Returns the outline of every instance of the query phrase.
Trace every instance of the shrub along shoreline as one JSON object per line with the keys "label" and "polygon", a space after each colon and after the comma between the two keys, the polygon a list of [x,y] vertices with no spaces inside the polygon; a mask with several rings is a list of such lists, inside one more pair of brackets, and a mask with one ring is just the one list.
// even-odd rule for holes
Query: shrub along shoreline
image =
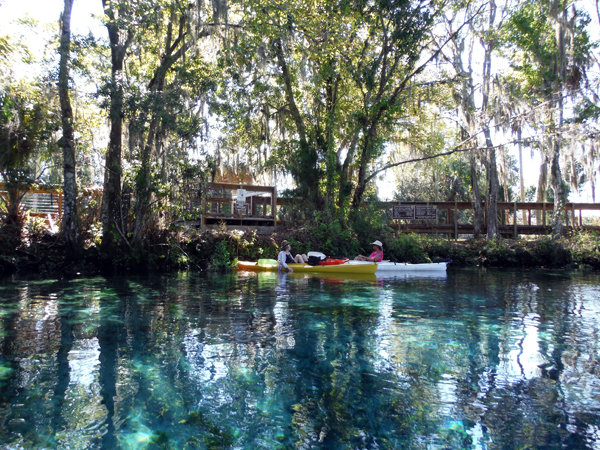
{"label": "shrub along shoreline", "polygon": [[45,235],[8,251],[4,248],[0,255],[0,275],[12,273],[65,276],[118,273],[155,272],[186,270],[198,271],[227,270],[234,268],[237,260],[255,261],[261,258],[276,258],[280,242],[285,239],[292,243],[292,254],[319,251],[331,256],[354,257],[358,254],[370,254],[372,240],[377,239],[383,241],[385,259],[401,262],[420,263],[429,262],[437,258],[451,258],[455,267],[483,266],[488,267],[517,267],[571,269],[585,268],[600,270],[600,234],[593,232],[578,232],[555,241],[545,236],[534,240],[478,240],[470,239],[456,242],[443,237],[411,234],[398,234],[380,230],[369,238],[317,227],[305,227],[294,229],[285,229],[269,236],[258,235],[253,231],[206,231],[175,229],[147,243],[145,251],[138,252],[126,246],[108,265],[96,245],[89,246],[80,262],[67,261],[63,240],[59,235]]}

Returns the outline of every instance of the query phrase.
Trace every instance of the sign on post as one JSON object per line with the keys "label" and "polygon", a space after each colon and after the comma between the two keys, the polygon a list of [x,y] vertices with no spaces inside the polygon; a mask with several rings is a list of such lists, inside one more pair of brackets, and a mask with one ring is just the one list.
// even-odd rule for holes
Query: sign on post
{"label": "sign on post", "polygon": [[415,219],[415,210],[413,205],[393,205],[393,219],[404,220],[411,220]]}
{"label": "sign on post", "polygon": [[410,205],[407,204],[403,205],[393,205],[393,220],[435,220],[437,217],[437,210],[435,205]]}
{"label": "sign on post", "polygon": [[238,189],[237,191],[236,204],[236,210],[245,212],[246,202],[246,190],[244,189]]}
{"label": "sign on post", "polygon": [[437,210],[435,205],[415,205],[415,220],[435,220],[437,217]]}

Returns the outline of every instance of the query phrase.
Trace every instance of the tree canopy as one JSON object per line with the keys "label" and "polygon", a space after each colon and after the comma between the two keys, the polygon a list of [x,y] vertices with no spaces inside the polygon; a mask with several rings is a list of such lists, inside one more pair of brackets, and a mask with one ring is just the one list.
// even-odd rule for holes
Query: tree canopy
{"label": "tree canopy", "polygon": [[[68,46],[63,21],[62,44],[58,26],[44,31],[48,45],[43,60],[36,62],[16,36],[0,36],[0,64],[7,69],[0,79],[3,137],[0,158],[3,181],[10,182],[9,170],[21,166],[34,167],[41,181],[84,184],[102,183],[102,242],[108,256],[117,248],[146,249],[146,237],[185,216],[191,190],[180,185],[182,179],[195,181],[198,194],[208,179],[283,184],[307,217],[316,212],[345,226],[353,213],[359,212],[366,198],[454,199],[473,202],[476,208],[486,199],[489,237],[495,237],[496,199],[507,201],[526,197],[522,149],[537,153],[541,161],[537,186],[531,186],[539,200],[554,199],[554,232],[561,234],[561,219],[567,195],[585,185],[594,197],[598,163],[598,98],[597,43],[590,32],[600,21],[590,17],[581,3],[560,1],[450,2],[435,0],[310,0],[270,2],[184,2],[180,0],[96,0],[102,3],[104,33],[72,34]],[[13,72],[11,68],[18,59],[49,69],[34,80]],[[394,192],[377,192],[378,179],[396,180]],[[74,155],[69,160],[57,151],[73,140]],[[476,226],[482,225],[483,211],[476,212]],[[64,133],[58,132],[61,103]]]}

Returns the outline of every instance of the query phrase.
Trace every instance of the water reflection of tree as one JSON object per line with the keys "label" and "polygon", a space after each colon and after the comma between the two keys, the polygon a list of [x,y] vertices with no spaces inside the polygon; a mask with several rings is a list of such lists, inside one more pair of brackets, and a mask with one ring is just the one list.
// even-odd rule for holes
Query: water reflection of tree
{"label": "water reflection of tree", "polygon": [[[208,278],[186,276],[88,282],[82,285],[57,284],[20,292],[18,301],[3,304],[0,346],[4,360],[14,358],[15,375],[1,388],[0,397],[8,399],[0,409],[0,444],[14,442],[20,432],[31,448],[54,445],[117,448],[150,443],[161,448],[225,448],[236,445],[276,448],[370,448],[415,448],[419,445],[468,449],[477,429],[486,445],[510,446],[518,436],[520,444],[535,447],[552,442],[572,448],[585,447],[585,428],[599,422],[592,406],[586,408],[575,390],[580,382],[591,390],[597,377],[598,319],[581,307],[594,305],[574,288],[553,293],[562,282],[533,276],[535,287],[523,273],[480,272],[449,279],[443,286],[417,280],[375,290],[358,282],[348,285],[290,278],[283,296],[276,283],[228,276]],[[100,354],[90,384],[77,383],[73,356],[85,345],[98,347]],[[529,358],[525,333],[536,332],[535,358]],[[530,370],[536,357],[543,363]]]}
{"label": "water reflection of tree", "polygon": [[2,388],[3,409],[7,414],[0,442],[6,443],[10,442],[32,448],[51,448],[61,443],[68,446],[89,444],[93,441],[95,433],[85,429],[89,420],[95,422],[95,418],[90,418],[90,407],[84,406],[84,411],[78,410],[77,405],[89,403],[89,392],[79,392],[70,398],[68,392],[77,388],[71,385],[69,356],[71,352],[75,330],[82,327],[74,327],[76,311],[81,306],[75,298],[79,294],[80,286],[70,287],[69,283],[53,282],[38,282],[19,290],[16,296],[19,300],[9,307],[12,311],[10,324],[4,322],[3,327],[7,332],[5,343],[10,342],[10,349],[3,345],[2,351],[3,359],[11,361],[14,374]]}
{"label": "water reflection of tree", "polygon": [[54,410],[52,414],[52,428],[56,430],[63,428],[64,424],[62,410],[66,403],[65,398],[70,379],[69,374],[69,362],[68,357],[73,347],[74,336],[72,325],[72,311],[70,305],[65,301],[59,302],[57,317],[60,328],[60,342],[56,357],[56,385],[54,391]]}
{"label": "water reflection of tree", "polygon": [[[570,336],[573,341],[581,340],[580,320],[572,314],[574,299],[563,293],[554,279],[548,284],[542,284],[543,278],[533,277],[539,286],[516,272],[497,274],[490,272],[485,280],[485,286],[476,286],[474,290],[487,292],[486,304],[488,308],[498,301],[503,305],[502,311],[498,310],[502,329],[499,334],[493,330],[486,331],[485,320],[478,319],[470,331],[481,336],[470,341],[482,345],[476,359],[486,358],[488,362],[478,363],[474,358],[470,365],[470,373],[460,389],[466,393],[458,404],[462,405],[471,424],[481,424],[485,441],[508,446],[516,440],[524,445],[535,447],[542,445],[565,445],[570,448],[582,447],[581,435],[571,433],[567,430],[580,420],[568,412],[580,410],[581,405],[566,405],[565,400],[565,357],[564,350],[570,346],[564,339]],[[533,350],[524,346],[527,332],[534,332],[539,346],[538,353],[541,360],[535,367],[531,367],[531,354],[528,360],[520,360]],[[511,347],[517,349],[514,364],[520,371],[509,376],[498,369],[509,361]],[[488,317],[493,324],[495,319],[493,310],[489,310],[482,318]],[[494,340],[496,335],[500,338],[494,345],[484,345]],[[457,290],[464,292],[466,287],[463,281]],[[597,338],[591,337],[587,342],[597,342]],[[476,409],[470,410],[469,405],[479,405]],[[557,299],[551,288],[560,293]],[[542,336],[547,333],[551,338]]]}

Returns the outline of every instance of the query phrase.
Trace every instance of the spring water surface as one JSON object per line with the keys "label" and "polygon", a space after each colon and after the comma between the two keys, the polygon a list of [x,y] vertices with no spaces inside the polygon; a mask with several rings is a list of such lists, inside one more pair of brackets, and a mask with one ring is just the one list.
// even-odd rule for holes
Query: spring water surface
{"label": "spring water surface", "polygon": [[272,273],[211,275],[189,273],[147,277],[86,278],[59,280],[4,279],[0,281],[0,448],[5,449],[444,449],[600,448],[600,275],[563,272],[470,270],[452,270],[443,276],[359,279],[327,278]]}

